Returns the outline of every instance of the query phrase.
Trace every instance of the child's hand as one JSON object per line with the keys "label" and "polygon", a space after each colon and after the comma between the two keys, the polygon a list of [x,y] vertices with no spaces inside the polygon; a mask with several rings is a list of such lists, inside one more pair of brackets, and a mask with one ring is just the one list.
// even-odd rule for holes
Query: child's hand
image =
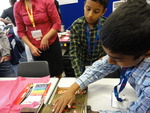
{"label": "child's hand", "polygon": [[82,95],[86,93],[88,91],[86,90],[78,90],[74,93],[77,94],[78,94]]}
{"label": "child's hand", "polygon": [[75,94],[69,91],[66,91],[61,97],[60,96],[58,100],[56,100],[55,104],[54,102],[54,107],[52,111],[53,112],[58,113],[62,113],[64,109],[66,106],[67,104],[68,108],[71,108],[73,102],[75,98]]}

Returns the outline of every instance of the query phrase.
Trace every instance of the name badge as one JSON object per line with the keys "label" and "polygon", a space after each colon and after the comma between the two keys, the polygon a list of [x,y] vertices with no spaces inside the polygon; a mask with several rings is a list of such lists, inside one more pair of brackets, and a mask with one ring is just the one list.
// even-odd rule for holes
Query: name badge
{"label": "name badge", "polygon": [[125,110],[129,105],[129,103],[130,103],[128,98],[127,98],[125,94],[121,93],[119,95],[121,99],[122,97],[123,101],[121,102],[117,101],[116,97],[115,96],[113,91],[112,90],[111,97],[111,107],[114,108]]}
{"label": "name badge", "polygon": [[41,40],[42,35],[43,37],[41,30],[33,30],[35,31],[31,31],[32,36],[36,41]]}

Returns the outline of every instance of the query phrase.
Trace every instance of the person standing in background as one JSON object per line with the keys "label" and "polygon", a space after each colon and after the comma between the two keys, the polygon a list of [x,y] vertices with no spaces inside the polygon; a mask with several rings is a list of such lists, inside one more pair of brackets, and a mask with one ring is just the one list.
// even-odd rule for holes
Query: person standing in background
{"label": "person standing in background", "polygon": [[21,54],[25,51],[23,43],[21,41],[16,33],[16,24],[14,16],[14,10],[13,12],[14,6],[14,5],[17,0],[9,0],[9,2],[11,6],[11,7],[8,8],[4,10],[1,16],[0,21],[2,21],[5,25],[4,29],[8,30],[9,31],[7,35],[7,36],[11,45],[11,60],[10,60],[12,65],[17,65],[19,62],[20,57],[21,59]]}
{"label": "person standing in background", "polygon": [[104,15],[107,9],[106,8],[108,4],[108,0],[85,0],[84,9],[84,16],[79,18],[76,20],[75,20],[70,29],[70,40],[71,38],[70,45],[70,57],[73,70],[74,68],[75,76],[78,77],[84,72],[85,68],[85,66],[89,66],[90,65],[101,57],[105,55],[105,53],[102,48],[100,43],[98,31],[99,31],[106,19],[106,18],[102,16]]}
{"label": "person standing in background", "polygon": [[[17,0],[9,0],[9,2],[11,6],[11,7],[8,8],[4,10],[1,16],[0,21],[3,21],[6,25],[9,24],[13,24],[11,25],[16,26],[15,20],[13,12],[14,5]],[[8,17],[10,20],[10,21],[5,19]]]}
{"label": "person standing in background", "polygon": [[4,27],[0,26],[0,77],[12,77],[16,76],[16,75],[12,67],[10,60],[10,50],[11,50],[9,41],[6,35],[3,30],[3,28]]}
{"label": "person standing in background", "polygon": [[16,1],[14,8],[14,14],[18,30],[17,31],[20,38],[27,44],[30,49],[33,56],[33,59],[36,61],[43,60],[48,62],[49,64],[50,75],[53,76],[60,78],[63,71],[63,67],[61,50],[60,45],[57,34],[58,31],[60,30],[61,22],[58,12],[54,3],[54,0],[21,0],[17,2]]}

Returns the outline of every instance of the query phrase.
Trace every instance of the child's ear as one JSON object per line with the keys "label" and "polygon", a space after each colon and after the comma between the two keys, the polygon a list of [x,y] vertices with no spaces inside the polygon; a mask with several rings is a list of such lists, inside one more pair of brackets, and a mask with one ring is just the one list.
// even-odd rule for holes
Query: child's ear
{"label": "child's ear", "polygon": [[150,49],[149,51],[145,53],[145,57],[150,57]]}

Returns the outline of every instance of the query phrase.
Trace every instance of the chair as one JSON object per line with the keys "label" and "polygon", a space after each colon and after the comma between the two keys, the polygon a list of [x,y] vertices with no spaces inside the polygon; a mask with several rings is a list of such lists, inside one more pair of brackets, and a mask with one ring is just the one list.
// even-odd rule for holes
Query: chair
{"label": "chair", "polygon": [[20,62],[18,65],[18,76],[27,77],[43,77],[49,75],[50,75],[48,63],[47,61],[33,61],[29,62]]}

